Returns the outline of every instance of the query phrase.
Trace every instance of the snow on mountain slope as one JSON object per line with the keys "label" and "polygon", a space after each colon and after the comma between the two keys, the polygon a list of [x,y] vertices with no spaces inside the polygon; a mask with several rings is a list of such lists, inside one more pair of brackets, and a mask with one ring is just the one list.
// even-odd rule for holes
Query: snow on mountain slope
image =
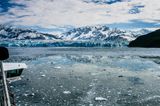
{"label": "snow on mountain slope", "polygon": [[23,29],[12,27],[13,26],[0,25],[0,39],[3,40],[53,40],[58,39],[55,35],[40,33],[34,30],[28,29]]}
{"label": "snow on mountain slope", "polygon": [[129,31],[121,30],[114,28],[116,29],[110,29],[110,28],[106,26],[102,26],[100,25],[98,26],[93,26],[89,27],[89,26],[77,28],[75,28],[65,33],[61,34],[61,39],[72,41],[81,41],[79,40],[88,41],[97,42],[101,41],[99,42],[104,42],[109,44],[118,45],[126,45],[131,41],[137,38],[138,36],[146,34],[150,32],[150,31],[143,29],[142,29],[138,31]]}

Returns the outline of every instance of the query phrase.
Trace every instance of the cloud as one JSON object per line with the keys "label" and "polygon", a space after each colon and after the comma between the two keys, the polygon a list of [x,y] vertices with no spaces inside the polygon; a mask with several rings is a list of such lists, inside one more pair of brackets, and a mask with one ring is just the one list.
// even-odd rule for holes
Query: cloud
{"label": "cloud", "polygon": [[[87,3],[83,1],[85,0],[7,0],[7,1],[2,4],[1,3],[0,10],[1,10],[0,15],[0,23],[2,24],[6,23],[10,23],[14,25],[29,26],[37,26],[47,28],[51,28],[55,26],[77,26],[75,27],[90,25],[104,24],[123,23],[131,23],[132,20],[140,20],[133,23],[137,23],[144,22],[149,23],[153,23],[157,22],[157,26],[159,22],[160,21],[154,21],[160,19],[160,13],[159,0],[151,0],[153,1],[145,0],[107,0],[108,2],[109,3]],[[106,0],[91,0],[94,1],[101,1],[99,2],[106,1]],[[8,5],[3,5],[4,3]],[[156,24],[151,24],[154,25]]]}
{"label": "cloud", "polygon": [[11,8],[18,7],[24,7],[26,6],[22,4],[18,4],[14,2],[12,2],[9,0],[1,0],[0,3],[0,10],[1,14],[3,12],[9,12],[7,11]]}
{"label": "cloud", "polygon": [[135,29],[145,28],[149,28],[154,29],[155,27],[155,29],[159,27],[160,27],[160,25],[157,24],[157,22],[147,22],[139,20],[130,20],[129,22],[123,23],[117,23],[107,24],[107,26],[120,28],[125,29],[130,29],[137,28]]}
{"label": "cloud", "polygon": [[103,4],[111,4],[119,2],[123,2],[130,1],[132,0],[83,0],[84,2],[89,3]]}
{"label": "cloud", "polygon": [[146,6],[142,5],[137,5],[133,6],[129,11],[129,14],[137,14],[141,12],[141,8],[142,9]]}

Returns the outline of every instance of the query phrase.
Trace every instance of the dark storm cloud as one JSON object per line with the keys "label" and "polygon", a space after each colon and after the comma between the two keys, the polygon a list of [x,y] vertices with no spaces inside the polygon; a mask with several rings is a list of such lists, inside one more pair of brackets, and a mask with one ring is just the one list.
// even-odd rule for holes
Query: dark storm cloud
{"label": "dark storm cloud", "polygon": [[24,5],[11,2],[11,0],[0,0],[0,13],[7,12],[9,12],[7,11],[11,8],[17,7],[21,7],[22,8],[27,6]]}

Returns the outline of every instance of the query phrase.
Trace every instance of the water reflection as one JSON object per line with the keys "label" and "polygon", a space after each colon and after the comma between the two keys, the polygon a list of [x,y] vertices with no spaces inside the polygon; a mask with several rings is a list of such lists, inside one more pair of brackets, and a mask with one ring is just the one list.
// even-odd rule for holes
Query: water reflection
{"label": "water reflection", "polygon": [[[35,59],[31,59],[21,60],[26,62],[29,67],[23,74],[22,80],[12,83],[11,86],[12,89],[15,93],[17,104],[19,106],[75,106],[160,106],[160,95],[158,95],[160,91],[160,80],[159,76],[160,74],[159,70],[160,70],[159,64],[155,63],[152,59],[146,58],[141,58],[137,53],[133,53],[132,49],[124,49],[122,54],[114,55],[116,50],[110,50],[109,54],[107,49],[102,50],[97,52],[93,49],[85,51],[84,50],[82,54],[74,52],[74,48],[71,52],[60,50],[60,52],[53,55],[43,56]],[[141,53],[145,52],[145,50],[140,50]],[[151,55],[149,51],[147,53]],[[32,50],[36,50],[35,48]],[[119,52],[118,48],[117,52]],[[124,51],[126,55],[124,55]]]}

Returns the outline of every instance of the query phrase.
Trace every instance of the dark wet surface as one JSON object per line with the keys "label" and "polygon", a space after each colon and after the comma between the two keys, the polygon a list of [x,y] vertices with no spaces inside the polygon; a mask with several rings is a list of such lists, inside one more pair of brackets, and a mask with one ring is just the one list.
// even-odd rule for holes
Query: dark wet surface
{"label": "dark wet surface", "polygon": [[10,48],[11,55],[10,61],[24,62],[28,65],[28,69],[24,70],[21,80],[11,83],[10,85],[15,95],[17,103],[17,106],[160,106],[160,66],[150,57],[157,57],[153,59],[159,61],[160,53],[160,49],[148,49],[136,48],[132,49],[126,48],[117,49],[89,48]]}

